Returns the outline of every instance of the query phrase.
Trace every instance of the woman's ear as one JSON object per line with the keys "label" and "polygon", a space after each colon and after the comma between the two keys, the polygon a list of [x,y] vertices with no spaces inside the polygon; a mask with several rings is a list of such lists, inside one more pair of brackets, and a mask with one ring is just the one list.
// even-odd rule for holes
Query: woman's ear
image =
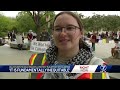
{"label": "woman's ear", "polygon": [[84,35],[84,31],[82,29],[81,31],[81,35]]}
{"label": "woman's ear", "polygon": [[80,30],[81,37],[79,38],[83,38],[84,34],[83,29],[81,32]]}

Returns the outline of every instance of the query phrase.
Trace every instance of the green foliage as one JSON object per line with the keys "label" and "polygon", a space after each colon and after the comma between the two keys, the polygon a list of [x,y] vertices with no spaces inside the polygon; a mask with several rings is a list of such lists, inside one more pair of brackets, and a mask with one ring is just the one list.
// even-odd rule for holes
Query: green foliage
{"label": "green foliage", "polygon": [[31,30],[36,31],[36,29],[35,24],[33,20],[29,15],[29,14],[23,11],[21,13],[20,11],[16,17],[17,22],[18,22],[17,26],[16,26],[19,32],[28,32],[31,28]]}
{"label": "green foliage", "polygon": [[120,30],[120,16],[112,15],[105,16],[103,15],[98,15],[96,14],[91,17],[89,17],[82,19],[82,20],[85,30],[90,31],[98,31],[102,30],[107,31],[116,31]]}
{"label": "green foliage", "polygon": [[[8,31],[12,31],[14,30],[19,32],[23,32],[27,33],[31,28],[34,32],[37,32],[38,28],[35,23],[32,17],[29,13],[26,12],[28,11],[22,11],[20,12],[19,12],[17,16],[15,17],[17,18],[12,18],[4,16],[5,15],[0,14],[0,36],[6,36],[8,32]],[[107,15],[109,16],[95,14],[91,17],[84,17],[84,15],[80,14],[77,13],[77,12],[73,12],[78,15],[81,20],[86,31],[98,31],[102,30],[107,31],[116,31],[120,30],[120,16],[112,15]],[[55,16],[55,12],[53,11],[40,11],[39,20],[40,18],[40,31],[44,30],[42,29],[47,29],[50,34],[52,30],[53,17],[54,18]],[[50,22],[50,27],[48,27],[48,22],[46,22],[46,17],[49,16],[50,14],[50,19],[49,24]]]}
{"label": "green foliage", "polygon": [[[31,28],[34,32],[38,32],[36,31],[38,30],[36,25],[34,21],[32,16],[28,15],[30,14],[26,12],[28,11],[21,11],[23,12],[19,12],[16,18],[16,19],[18,23],[17,25],[18,31],[23,32],[28,32]],[[40,17],[40,27],[41,31],[45,28],[46,29],[50,32],[51,31],[49,31],[51,27],[50,28],[46,27],[49,25],[48,24],[46,21],[46,17],[49,15],[50,15],[50,19],[52,19],[55,15],[56,14],[52,11],[41,11],[40,14],[39,19]],[[52,23],[52,20],[49,22]]]}
{"label": "green foliage", "polygon": [[15,27],[17,23],[15,18],[5,17],[5,16],[0,14],[0,36],[6,36],[8,31],[11,31],[13,27]]}

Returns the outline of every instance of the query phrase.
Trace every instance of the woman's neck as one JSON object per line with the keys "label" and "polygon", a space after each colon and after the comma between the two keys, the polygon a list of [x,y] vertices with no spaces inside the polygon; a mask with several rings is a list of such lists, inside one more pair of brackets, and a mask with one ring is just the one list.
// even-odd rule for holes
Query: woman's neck
{"label": "woman's neck", "polygon": [[79,47],[74,48],[69,50],[59,50],[58,48],[58,59],[67,60],[72,58],[76,55],[77,55],[79,51]]}

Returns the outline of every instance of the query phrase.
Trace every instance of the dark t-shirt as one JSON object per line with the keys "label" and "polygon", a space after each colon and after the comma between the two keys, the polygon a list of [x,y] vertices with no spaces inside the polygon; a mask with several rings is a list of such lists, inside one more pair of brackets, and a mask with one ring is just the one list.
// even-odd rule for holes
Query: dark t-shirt
{"label": "dark t-shirt", "polygon": [[50,41],[50,36],[48,32],[42,32],[40,35],[40,41]]}
{"label": "dark t-shirt", "polygon": [[96,35],[92,35],[91,39],[93,40],[91,40],[93,44],[94,43],[96,42]]}
{"label": "dark t-shirt", "polygon": [[28,33],[27,38],[28,36],[28,40],[32,40],[33,38],[33,37],[32,33]]}
{"label": "dark t-shirt", "polygon": [[96,41],[96,36],[94,35],[93,34],[92,39],[95,39]]}

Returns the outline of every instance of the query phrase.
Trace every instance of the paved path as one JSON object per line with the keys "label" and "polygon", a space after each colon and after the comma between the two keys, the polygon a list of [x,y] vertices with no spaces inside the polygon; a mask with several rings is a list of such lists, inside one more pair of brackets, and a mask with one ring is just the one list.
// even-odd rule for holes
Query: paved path
{"label": "paved path", "polygon": [[[28,63],[29,59],[32,54],[32,52],[25,50],[19,50],[10,48],[9,45],[3,45],[5,46],[0,46],[0,64],[3,65],[28,65]],[[28,73],[0,73],[0,79],[27,79],[28,77]]]}

